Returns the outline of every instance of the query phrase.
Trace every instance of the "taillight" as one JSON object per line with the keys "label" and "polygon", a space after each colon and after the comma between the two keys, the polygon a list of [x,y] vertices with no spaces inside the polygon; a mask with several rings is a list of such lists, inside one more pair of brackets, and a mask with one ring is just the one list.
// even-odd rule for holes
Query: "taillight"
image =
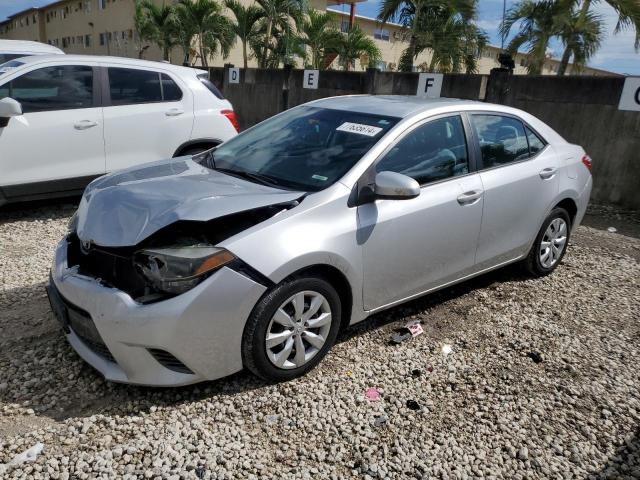
{"label": "taillight", "polygon": [[585,154],[582,159],[582,162],[591,173],[592,167],[592,160],[590,157],[590,156]]}
{"label": "taillight", "polygon": [[223,115],[227,118],[236,130],[238,132],[240,132],[240,127],[234,112],[233,110],[222,110],[221,113]]}

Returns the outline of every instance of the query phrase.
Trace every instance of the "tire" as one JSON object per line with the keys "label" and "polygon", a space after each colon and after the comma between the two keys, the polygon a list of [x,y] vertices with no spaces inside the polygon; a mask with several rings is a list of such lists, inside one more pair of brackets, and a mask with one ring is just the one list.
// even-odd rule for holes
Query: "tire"
{"label": "tire", "polygon": [[[566,252],[570,237],[571,227],[571,220],[567,211],[562,208],[558,207],[553,209],[543,223],[541,228],[527,257],[524,262],[524,265],[529,274],[535,277],[540,277],[545,276],[553,272],[561,262]],[[562,237],[561,232],[555,241],[550,239],[549,234],[550,230],[553,230],[552,224],[557,225],[564,225],[565,230],[564,237],[564,243],[561,244],[561,249],[558,254],[558,250],[551,250],[545,261],[545,257],[544,253],[547,251],[543,242],[555,245],[559,250],[559,243]],[[552,249],[551,245],[547,248]]]}
{"label": "tire", "polygon": [[[244,366],[257,376],[272,382],[287,381],[303,375],[315,367],[327,353],[335,342],[341,322],[341,303],[340,298],[333,286],[322,278],[308,277],[292,279],[279,284],[261,298],[254,308],[245,326],[242,341],[242,356]],[[300,311],[307,313],[313,303],[319,306],[317,312],[310,316],[306,329],[296,319],[295,305],[301,294],[304,301],[304,308]],[[302,341],[303,348],[299,351],[304,351],[308,357],[304,362],[299,361],[302,357],[297,356],[299,341]],[[310,333],[315,335],[313,343],[319,345],[318,335],[325,340],[319,348],[308,341]],[[267,333],[273,342],[279,342],[282,337],[287,339],[267,348]],[[325,316],[329,308],[330,322]],[[286,357],[283,364],[282,357]]]}

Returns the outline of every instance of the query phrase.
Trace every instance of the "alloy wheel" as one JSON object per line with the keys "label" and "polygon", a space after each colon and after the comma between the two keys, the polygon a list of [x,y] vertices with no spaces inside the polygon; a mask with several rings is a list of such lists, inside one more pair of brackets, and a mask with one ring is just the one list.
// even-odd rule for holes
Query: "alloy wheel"
{"label": "alloy wheel", "polygon": [[272,364],[279,368],[286,369],[299,368],[311,360],[323,347],[330,332],[332,321],[331,309],[328,300],[320,293],[313,291],[302,291],[293,295],[280,305],[272,317],[268,326],[265,341],[267,355]]}
{"label": "alloy wheel", "polygon": [[541,265],[545,268],[551,268],[558,262],[566,246],[568,229],[566,221],[562,218],[555,218],[548,226],[542,239],[540,246],[540,253],[539,257]]}

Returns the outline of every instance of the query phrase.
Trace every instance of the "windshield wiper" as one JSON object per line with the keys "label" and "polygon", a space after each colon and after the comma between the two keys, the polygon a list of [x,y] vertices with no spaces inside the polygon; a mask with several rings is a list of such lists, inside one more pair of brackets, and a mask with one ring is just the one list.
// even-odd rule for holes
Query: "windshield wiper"
{"label": "windshield wiper", "polygon": [[272,177],[266,175],[244,171],[226,168],[219,167],[214,169],[216,170],[233,176],[235,176],[244,179],[250,180],[264,185],[280,187],[281,185],[277,180]]}

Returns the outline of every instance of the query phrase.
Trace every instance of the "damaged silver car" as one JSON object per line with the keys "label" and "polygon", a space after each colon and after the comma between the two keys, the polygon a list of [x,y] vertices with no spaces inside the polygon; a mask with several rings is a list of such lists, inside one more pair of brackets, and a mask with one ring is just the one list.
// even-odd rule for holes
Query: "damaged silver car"
{"label": "damaged silver car", "polygon": [[348,96],[315,101],[284,112],[244,132],[215,149],[202,154],[148,164],[102,177],[88,185],[65,238],[58,244],[48,290],[51,305],[75,351],[111,381],[159,386],[180,385],[223,377],[246,368],[271,382],[292,379],[312,369],[327,353],[341,329],[385,308],[513,262],[522,262],[534,276],[551,273],[563,258],[571,232],[583,218],[591,188],[590,160],[581,147],[570,144],[533,116],[513,108],[476,102],[388,96]]}

